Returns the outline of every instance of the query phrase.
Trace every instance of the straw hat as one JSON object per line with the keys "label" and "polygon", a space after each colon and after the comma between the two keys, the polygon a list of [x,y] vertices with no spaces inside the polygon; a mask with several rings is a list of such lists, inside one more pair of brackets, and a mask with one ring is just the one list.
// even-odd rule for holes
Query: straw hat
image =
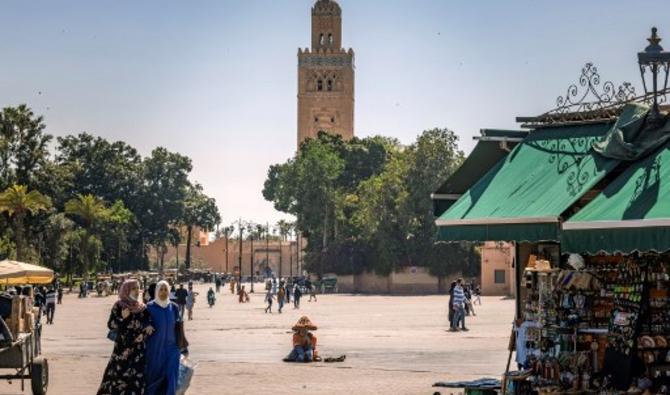
{"label": "straw hat", "polygon": [[291,329],[295,331],[303,329],[310,330],[317,330],[317,328],[311,321],[307,316],[302,316],[298,321]]}

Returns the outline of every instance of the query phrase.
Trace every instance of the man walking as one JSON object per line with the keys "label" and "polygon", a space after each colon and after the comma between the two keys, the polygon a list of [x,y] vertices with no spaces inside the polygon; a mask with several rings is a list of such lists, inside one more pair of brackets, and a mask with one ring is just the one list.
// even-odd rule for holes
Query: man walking
{"label": "man walking", "polygon": [[469,330],[465,327],[465,310],[464,306],[465,302],[465,296],[464,291],[462,285],[463,280],[459,278],[453,291],[453,300],[454,316],[450,330],[451,331],[457,331],[459,330],[458,326],[460,321],[461,325],[460,330],[465,331]]}
{"label": "man walking", "polygon": [[183,284],[179,283],[179,289],[175,291],[175,298],[179,309],[180,319],[184,320],[183,319],[185,308],[187,301],[188,292],[184,288]]}
{"label": "man walking", "polygon": [[285,300],[285,288],[283,283],[280,283],[279,288],[277,293],[278,311],[281,315]]}
{"label": "man walking", "polygon": [[215,283],[216,293],[219,293],[222,283],[220,276],[216,275],[215,276]]}
{"label": "man walking", "polygon": [[53,324],[53,320],[55,312],[56,305],[57,295],[56,291],[51,287],[46,294],[46,316],[47,324]]}
{"label": "man walking", "polygon": [[298,285],[296,285],[294,289],[293,296],[294,296],[293,300],[294,308],[299,309],[300,307],[300,301],[303,294],[302,288]]}

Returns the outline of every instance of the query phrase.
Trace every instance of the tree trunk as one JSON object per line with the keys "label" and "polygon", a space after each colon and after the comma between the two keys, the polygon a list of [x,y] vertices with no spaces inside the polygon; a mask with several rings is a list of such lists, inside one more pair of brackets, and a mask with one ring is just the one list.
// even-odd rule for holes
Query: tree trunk
{"label": "tree trunk", "polygon": [[192,231],[192,227],[190,224],[187,228],[187,241],[186,245],[185,262],[185,268],[186,270],[190,269],[191,265],[191,251]]}
{"label": "tree trunk", "polygon": [[122,241],[120,237],[119,237],[118,241],[117,252],[117,273],[121,273],[121,245]]}
{"label": "tree trunk", "polygon": [[325,250],[327,245],[327,241],[328,223],[329,212],[327,206],[326,206],[324,210],[324,221],[322,231],[322,250]]}
{"label": "tree trunk", "polygon": [[16,253],[16,257],[17,261],[25,262],[25,256],[24,219],[24,214],[20,212],[17,212],[14,218],[15,220],[15,233]]}
{"label": "tree trunk", "polygon": [[88,229],[84,233],[84,237],[82,241],[82,250],[81,252],[83,256],[82,262],[83,264],[83,277],[85,281],[88,281],[89,277],[90,262],[89,261],[90,256],[89,255],[89,243],[90,239]]}

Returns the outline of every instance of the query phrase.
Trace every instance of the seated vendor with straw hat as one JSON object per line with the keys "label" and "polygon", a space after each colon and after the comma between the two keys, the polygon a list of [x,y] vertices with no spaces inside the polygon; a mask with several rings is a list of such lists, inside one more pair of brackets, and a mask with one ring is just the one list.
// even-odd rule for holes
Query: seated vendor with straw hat
{"label": "seated vendor with straw hat", "polygon": [[294,332],[292,339],[293,349],[289,355],[283,360],[287,362],[306,362],[319,361],[320,359],[316,350],[317,342],[317,338],[310,332],[318,329],[310,320],[307,316],[302,316],[292,328]]}

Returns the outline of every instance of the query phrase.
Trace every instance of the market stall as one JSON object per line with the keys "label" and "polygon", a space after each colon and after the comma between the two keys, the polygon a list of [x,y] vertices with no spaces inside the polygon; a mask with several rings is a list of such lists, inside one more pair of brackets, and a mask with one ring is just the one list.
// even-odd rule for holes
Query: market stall
{"label": "market stall", "polygon": [[54,273],[51,269],[44,267],[27,263],[9,260],[0,261],[0,285],[12,285],[35,284],[48,284],[53,281]]}
{"label": "market stall", "polygon": [[[583,256],[574,254],[567,257],[559,267],[553,267],[546,261],[531,259],[524,273],[524,286],[528,291],[524,301],[523,317],[518,323],[516,351],[521,374],[515,374],[510,383],[526,380],[536,392],[559,393],[571,391],[620,391],[668,393],[670,381],[670,358],[668,344],[670,332],[670,306],[667,302],[670,276],[670,257],[656,254],[611,255]],[[515,385],[507,387],[514,392]]]}
{"label": "market stall", "polygon": [[[501,392],[519,394],[607,393],[670,394],[670,190],[670,117],[658,104],[658,97],[667,95],[667,77],[670,72],[670,54],[660,47],[656,29],[652,29],[650,45],[637,56],[641,71],[651,70],[654,85],[644,85],[646,96],[625,98],[630,84],[618,88],[619,96],[595,91],[600,80],[592,64],[585,65],[579,84],[595,94],[596,102],[583,102],[574,84],[558,102],[564,105],[540,116],[516,118],[533,131],[471,187],[436,220],[440,239],[447,241],[507,241],[515,243],[516,315],[512,350],[516,351],[517,371],[505,373]],[[664,69],[666,86],[657,87],[656,77]]]}

